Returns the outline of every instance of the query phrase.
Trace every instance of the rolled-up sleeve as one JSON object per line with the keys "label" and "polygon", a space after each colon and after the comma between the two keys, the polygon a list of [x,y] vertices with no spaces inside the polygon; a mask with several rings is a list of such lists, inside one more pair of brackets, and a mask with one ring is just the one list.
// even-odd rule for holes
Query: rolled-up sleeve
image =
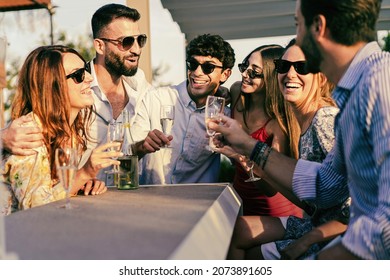
{"label": "rolled-up sleeve", "polygon": [[334,158],[334,151],[332,150],[327,156],[323,163],[319,163],[303,160],[302,159],[298,160],[293,177],[293,191],[300,199],[311,202],[322,208],[328,208],[343,202],[349,195],[347,177],[341,174],[341,172],[337,171],[332,163]]}

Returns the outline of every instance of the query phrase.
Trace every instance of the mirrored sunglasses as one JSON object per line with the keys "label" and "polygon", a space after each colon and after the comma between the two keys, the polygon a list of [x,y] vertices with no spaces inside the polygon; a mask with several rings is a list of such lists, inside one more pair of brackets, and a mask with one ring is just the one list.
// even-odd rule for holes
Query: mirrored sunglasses
{"label": "mirrored sunglasses", "polygon": [[123,37],[123,38],[114,39],[102,38],[98,38],[104,41],[110,42],[116,44],[119,50],[124,51],[126,51],[130,49],[134,44],[136,40],[140,48],[144,47],[146,43],[147,39],[147,36],[144,34],[139,34],[141,35]]}
{"label": "mirrored sunglasses", "polygon": [[215,68],[219,68],[223,69],[223,66],[214,65],[214,64],[207,62],[200,64],[198,61],[194,60],[188,60],[186,62],[188,70],[193,71],[195,71],[198,67],[200,65],[202,70],[204,74],[211,74],[214,70]]}
{"label": "mirrored sunglasses", "polygon": [[88,64],[84,64],[86,65],[82,68],[81,68],[66,76],[66,79],[68,79],[72,78],[76,84],[82,83],[84,81],[85,77],[85,71],[90,72],[89,66]]}
{"label": "mirrored sunglasses", "polygon": [[275,66],[277,73],[281,74],[285,74],[286,73],[290,70],[291,66],[293,66],[295,70],[298,74],[305,75],[306,75],[309,73],[306,66],[306,61],[297,61],[293,62],[286,60],[280,59],[276,59],[275,61],[274,59]]}
{"label": "mirrored sunglasses", "polygon": [[256,72],[256,71],[252,69],[248,69],[249,65],[243,63],[239,63],[238,66],[240,72],[243,73],[246,71],[247,71],[247,75],[252,79],[260,78],[264,78],[264,74],[262,73]]}

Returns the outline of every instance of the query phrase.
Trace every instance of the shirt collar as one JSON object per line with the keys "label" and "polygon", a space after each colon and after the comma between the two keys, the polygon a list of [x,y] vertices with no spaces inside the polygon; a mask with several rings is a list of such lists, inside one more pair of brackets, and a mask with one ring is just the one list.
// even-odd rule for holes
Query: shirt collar
{"label": "shirt collar", "polygon": [[338,84],[333,94],[333,97],[337,104],[339,108],[343,108],[345,104],[349,97],[350,92],[352,92],[354,87],[359,83],[359,81],[364,74],[367,69],[368,65],[366,65],[366,58],[372,54],[381,50],[377,42],[373,41],[373,42],[368,43],[357,52],[350,65],[341,79]]}
{"label": "shirt collar", "polygon": [[[122,81],[124,82],[125,86],[130,88],[136,91],[142,86],[140,85],[139,84],[139,80],[142,81],[145,79],[143,71],[140,69],[138,69],[136,74],[133,76],[121,76]],[[94,65],[93,60],[89,62],[90,64],[91,74],[94,78],[94,79],[91,83],[91,88],[97,87],[100,90],[96,91],[95,91],[102,99],[101,92],[94,67]]]}
{"label": "shirt collar", "polygon": [[196,103],[192,100],[188,92],[187,85],[187,80],[183,81],[183,82],[176,86],[175,87],[179,94],[179,97],[184,105],[188,108],[192,108],[193,110],[200,109],[196,107]]}

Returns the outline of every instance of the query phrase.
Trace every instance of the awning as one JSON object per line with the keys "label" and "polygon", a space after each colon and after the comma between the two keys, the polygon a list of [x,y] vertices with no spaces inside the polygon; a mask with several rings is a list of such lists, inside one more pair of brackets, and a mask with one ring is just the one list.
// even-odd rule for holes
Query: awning
{"label": "awning", "polygon": [[[198,35],[207,33],[220,35],[226,40],[290,35],[295,35],[294,19],[296,0],[161,0],[163,7],[169,10],[174,21],[178,23],[187,40],[190,40]],[[382,0],[382,8],[378,24],[378,30],[390,30],[390,0]]]}
{"label": "awning", "polygon": [[0,12],[14,11],[25,10],[37,9],[44,8],[51,4],[51,0],[1,0],[0,3]]}

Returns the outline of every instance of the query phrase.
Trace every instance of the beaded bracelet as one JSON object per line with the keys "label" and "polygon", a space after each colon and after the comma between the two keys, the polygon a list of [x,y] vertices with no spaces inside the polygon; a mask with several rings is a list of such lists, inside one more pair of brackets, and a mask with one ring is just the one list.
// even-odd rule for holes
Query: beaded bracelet
{"label": "beaded bracelet", "polygon": [[262,147],[264,143],[259,141],[257,141],[257,142],[251,153],[250,157],[250,161],[251,160],[253,161],[255,156],[258,154]]}
{"label": "beaded bracelet", "polygon": [[250,160],[254,161],[257,165],[260,165],[261,159],[263,154],[265,150],[268,146],[265,143],[258,141],[255,146],[251,154],[250,159]]}
{"label": "beaded bracelet", "polygon": [[272,147],[267,146],[268,149],[266,151],[267,153],[264,152],[261,158],[262,162],[262,163],[261,167],[263,171],[264,169],[269,156],[273,149],[272,148]]}

